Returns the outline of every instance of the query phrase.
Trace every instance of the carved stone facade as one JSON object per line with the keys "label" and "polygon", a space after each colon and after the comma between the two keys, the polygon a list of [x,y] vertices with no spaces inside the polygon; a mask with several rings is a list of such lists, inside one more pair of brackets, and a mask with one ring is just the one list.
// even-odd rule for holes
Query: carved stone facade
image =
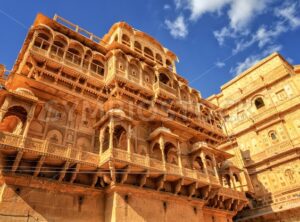
{"label": "carved stone facade", "polygon": [[293,66],[278,54],[274,53],[221,87],[222,92],[220,94],[211,96],[209,100],[220,107],[225,119],[225,127],[231,139],[227,142],[218,147],[219,149],[235,155],[231,160],[234,164],[249,174],[248,185],[248,195],[250,202],[249,206],[240,213],[237,217],[237,221],[300,221],[300,163],[299,159],[300,137],[300,66]]}
{"label": "carved stone facade", "polygon": [[[248,186],[249,176],[240,163],[234,164],[229,160],[234,155],[216,148],[229,139],[222,128],[223,122],[218,106],[202,98],[200,93],[188,85],[188,81],[176,73],[176,55],[150,36],[133,28],[124,22],[116,23],[102,39],[58,16],[51,19],[39,13],[28,34],[13,69],[7,78],[3,75],[1,81],[4,85],[0,97],[0,161],[1,165],[0,178],[0,221],[186,221],[227,222],[232,221],[233,216],[248,204],[245,191],[253,191]],[[297,178],[295,169],[286,167],[283,178],[292,184]],[[278,136],[284,135],[278,130]]]}

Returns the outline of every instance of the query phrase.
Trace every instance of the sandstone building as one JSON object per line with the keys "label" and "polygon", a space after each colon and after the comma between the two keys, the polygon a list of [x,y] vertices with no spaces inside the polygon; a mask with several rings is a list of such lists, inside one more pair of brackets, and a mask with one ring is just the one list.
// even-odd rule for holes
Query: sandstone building
{"label": "sandstone building", "polygon": [[298,108],[299,102],[300,68],[291,66],[279,54],[274,54],[222,87],[222,93],[205,100],[198,91],[190,87],[187,80],[176,72],[176,55],[147,34],[133,28],[124,22],[115,23],[102,39],[58,16],[51,19],[40,13],[30,29],[14,66],[7,78],[4,67],[0,67],[2,89],[0,99],[0,221],[183,221],[230,222],[237,213],[235,219],[253,221],[274,219],[297,213],[297,182],[299,185],[299,138],[300,128]]}
{"label": "sandstone building", "polygon": [[300,137],[300,66],[292,66],[283,58],[279,54],[274,53],[221,87],[221,94],[210,96],[209,100],[220,107],[224,116],[227,133],[231,137],[229,141],[219,146],[219,149],[235,155],[235,157],[231,159],[234,164],[248,173],[250,178],[248,197],[250,201],[249,207],[237,216],[237,221],[300,221],[300,163],[299,159]]}

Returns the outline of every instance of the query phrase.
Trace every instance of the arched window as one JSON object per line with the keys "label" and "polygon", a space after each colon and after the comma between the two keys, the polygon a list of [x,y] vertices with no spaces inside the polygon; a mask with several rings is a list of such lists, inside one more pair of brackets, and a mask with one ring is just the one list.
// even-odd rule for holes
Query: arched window
{"label": "arched window", "polygon": [[129,39],[128,35],[124,34],[122,36],[122,43],[130,47],[130,37]]}
{"label": "arched window", "polygon": [[116,126],[115,126],[114,130],[113,139],[113,147],[116,148],[120,149],[127,150],[127,141],[126,130],[120,125]]}
{"label": "arched window", "polygon": [[67,45],[67,40],[63,37],[58,35],[58,36],[55,37],[53,43],[51,47],[50,54],[56,56],[60,58],[62,58],[64,54],[64,50]]}
{"label": "arched window", "polygon": [[15,133],[19,134],[21,132],[22,128],[25,123],[27,119],[27,112],[23,107],[19,106],[11,106],[5,114],[0,124],[0,131],[3,131],[11,133]]}
{"label": "arched window", "polygon": [[161,65],[163,65],[163,61],[161,55],[160,54],[156,54],[156,62],[157,62]]}
{"label": "arched window", "polygon": [[98,74],[102,76],[104,76],[104,66],[102,62],[98,60],[94,60],[96,59],[92,60],[92,62],[90,66],[90,70],[94,73]]}
{"label": "arched window", "polygon": [[130,77],[137,78],[138,80],[139,76],[139,71],[138,67],[134,64],[129,64],[129,71],[128,69]]}
{"label": "arched window", "polygon": [[150,155],[151,157],[152,158],[162,161],[162,155],[160,147],[161,146],[157,143],[153,146],[152,151]]}
{"label": "arched window", "polygon": [[255,99],[254,103],[257,109],[259,109],[265,106],[263,99],[260,97],[259,97]]}
{"label": "arched window", "polygon": [[203,162],[202,161],[200,157],[198,156],[197,156],[194,161],[193,164],[193,169],[194,169],[198,170],[202,172],[204,168]]}
{"label": "arched window", "polygon": [[225,187],[229,187],[230,189],[231,185],[231,179],[229,175],[227,174],[226,173],[223,177],[223,183]]}
{"label": "arched window", "polygon": [[169,85],[170,81],[169,77],[165,74],[164,73],[160,73],[159,76],[159,81],[167,85]]}
{"label": "arched window", "polygon": [[134,43],[134,50],[140,53],[142,52],[142,48],[140,43],[136,41]]}
{"label": "arched window", "polygon": [[37,35],[36,39],[35,37],[34,46],[36,47],[44,50],[48,50],[48,47],[49,49],[51,39],[50,34],[46,33],[46,31],[44,32],[45,31],[40,31]]}
{"label": "arched window", "polygon": [[170,60],[167,59],[166,61],[166,65],[169,70],[172,71],[173,71],[173,66]]}
{"label": "arched window", "polygon": [[178,163],[178,159],[177,150],[176,146],[169,142],[167,142],[164,147],[165,156],[166,160],[166,162],[173,164],[177,164]]}
{"label": "arched window", "polygon": [[66,59],[74,64],[79,65],[81,64],[81,57],[84,51],[84,50],[80,44],[74,43],[72,44],[70,44],[70,45],[67,52],[66,53],[65,59],[66,57]]}
{"label": "arched window", "polygon": [[144,50],[144,55],[148,58],[152,60],[153,60],[153,52],[147,47],[145,47]]}
{"label": "arched window", "polygon": [[278,140],[277,139],[277,135],[276,131],[270,131],[269,133],[269,137],[274,141]]}

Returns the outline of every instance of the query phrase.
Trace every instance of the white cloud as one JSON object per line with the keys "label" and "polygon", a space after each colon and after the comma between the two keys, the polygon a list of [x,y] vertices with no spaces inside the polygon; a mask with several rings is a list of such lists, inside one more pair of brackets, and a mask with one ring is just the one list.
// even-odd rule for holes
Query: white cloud
{"label": "white cloud", "polygon": [[230,19],[230,27],[234,29],[235,30],[240,30],[246,27],[247,24],[256,16],[262,12],[266,7],[269,0],[232,0],[230,8],[228,12],[228,16]]}
{"label": "white cloud", "polygon": [[163,8],[166,10],[172,9],[171,8],[171,6],[167,4],[165,4]]}
{"label": "white cloud", "polygon": [[[235,30],[241,29],[245,27],[257,14],[262,12],[266,8],[267,4],[271,0],[175,0],[175,4],[177,8],[180,7],[184,7],[188,9],[191,13],[190,18],[194,21],[198,20],[201,16],[207,13],[213,13],[217,12],[217,13],[221,14],[222,9],[228,6],[230,8],[227,12],[228,17],[230,21],[230,27]],[[180,2],[180,4],[177,3]]]}
{"label": "white cloud", "polygon": [[187,25],[183,16],[181,15],[179,15],[173,22],[169,20],[165,20],[165,23],[167,28],[170,32],[171,35],[175,38],[185,38],[187,36],[188,32],[188,30]]}
{"label": "white cloud", "polygon": [[287,3],[282,6],[282,7],[275,9],[275,15],[278,15],[276,16],[281,17],[287,21],[288,21],[290,26],[295,29],[296,27],[297,29],[300,25],[300,18],[298,17],[297,16],[297,9],[297,5],[296,3],[292,4]]}
{"label": "white cloud", "polygon": [[186,8],[190,10],[191,14],[190,18],[195,21],[196,20],[200,18],[203,14],[207,13],[211,13],[220,11],[223,7],[233,1],[231,0],[186,0]]}
{"label": "white cloud", "polygon": [[235,75],[237,75],[241,73],[255,64],[265,57],[275,52],[281,51],[282,47],[281,45],[271,45],[265,49],[262,53],[249,56],[244,61],[237,63],[236,67],[230,69],[230,72]]}
{"label": "white cloud", "polygon": [[223,62],[219,61],[214,64],[219,68],[221,68],[225,66],[226,64]]}

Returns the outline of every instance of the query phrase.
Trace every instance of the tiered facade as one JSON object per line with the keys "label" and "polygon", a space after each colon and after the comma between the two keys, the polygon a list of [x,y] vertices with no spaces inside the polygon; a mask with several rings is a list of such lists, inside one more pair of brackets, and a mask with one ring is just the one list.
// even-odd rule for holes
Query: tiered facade
{"label": "tiered facade", "polygon": [[218,107],[203,99],[198,91],[190,87],[187,81],[175,72],[176,55],[145,33],[134,29],[124,22],[114,24],[107,34],[101,39],[77,26],[57,16],[52,19],[39,14],[29,32],[14,66],[8,78],[3,77],[4,69],[1,69],[3,88],[0,92],[0,155],[1,170],[0,205],[0,221],[185,221],[230,222],[235,214],[249,203],[244,192],[252,192],[248,174],[228,160],[234,156],[217,148],[229,139],[224,131],[222,118]]}
{"label": "tiered facade", "polygon": [[222,87],[222,92],[209,98],[209,100],[222,108],[222,112],[225,119],[227,130],[231,140],[218,147],[223,151],[227,151],[236,156],[230,160],[235,164],[249,174],[250,179],[248,195],[250,202],[249,206],[241,213],[237,216],[237,221],[273,221],[296,222],[300,221],[300,128],[300,66],[293,66],[278,54],[274,53],[260,62],[256,65],[233,79]]}

